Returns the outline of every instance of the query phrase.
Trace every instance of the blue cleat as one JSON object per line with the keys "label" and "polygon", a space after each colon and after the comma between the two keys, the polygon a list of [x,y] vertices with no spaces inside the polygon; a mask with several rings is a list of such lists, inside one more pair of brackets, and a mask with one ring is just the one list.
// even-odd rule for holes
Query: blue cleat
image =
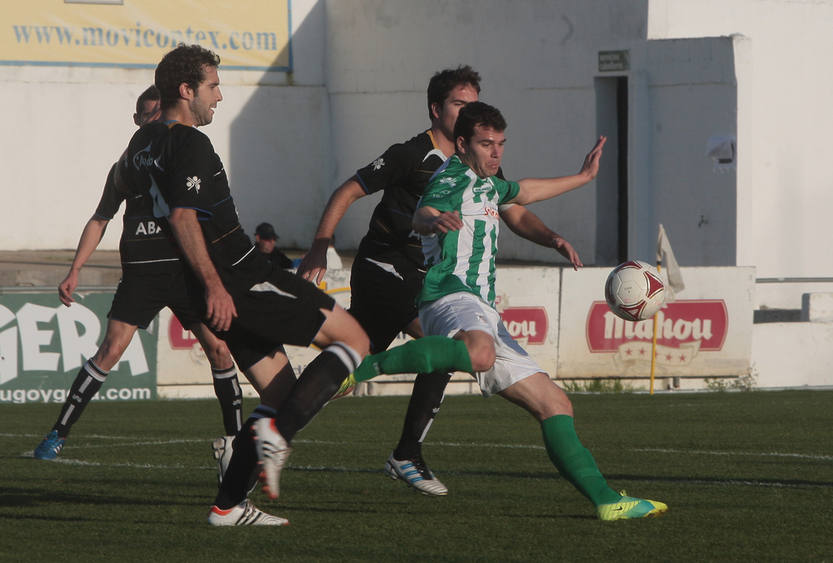
{"label": "blue cleat", "polygon": [[407,484],[423,494],[430,496],[444,496],[448,494],[448,490],[446,486],[436,478],[427,466],[420,454],[412,459],[397,460],[392,453],[386,463],[384,471],[386,475],[395,480],[402,480]]}
{"label": "blue cleat", "polygon": [[52,460],[58,457],[62,450],[64,445],[65,439],[58,436],[58,432],[56,430],[52,430],[37,447],[34,451],[33,456],[35,459],[48,460]]}

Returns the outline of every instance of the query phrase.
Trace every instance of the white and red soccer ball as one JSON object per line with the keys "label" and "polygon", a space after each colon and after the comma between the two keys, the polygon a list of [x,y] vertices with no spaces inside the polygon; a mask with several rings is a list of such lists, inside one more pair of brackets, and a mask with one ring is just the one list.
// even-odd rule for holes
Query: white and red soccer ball
{"label": "white and red soccer ball", "polygon": [[638,321],[651,318],[662,306],[666,297],[665,286],[656,268],[647,263],[636,260],[630,260],[619,265],[610,272],[605,284],[605,299],[612,312],[623,319],[631,321]]}

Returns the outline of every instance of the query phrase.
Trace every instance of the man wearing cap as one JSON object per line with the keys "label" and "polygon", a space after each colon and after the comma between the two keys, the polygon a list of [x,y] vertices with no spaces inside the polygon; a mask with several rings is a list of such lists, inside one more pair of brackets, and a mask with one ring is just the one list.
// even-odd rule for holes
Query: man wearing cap
{"label": "man wearing cap", "polygon": [[293,261],[275,246],[278,236],[273,226],[269,223],[264,222],[258,225],[255,230],[255,237],[256,245],[259,251],[268,256],[272,263],[283,269],[293,269]]}

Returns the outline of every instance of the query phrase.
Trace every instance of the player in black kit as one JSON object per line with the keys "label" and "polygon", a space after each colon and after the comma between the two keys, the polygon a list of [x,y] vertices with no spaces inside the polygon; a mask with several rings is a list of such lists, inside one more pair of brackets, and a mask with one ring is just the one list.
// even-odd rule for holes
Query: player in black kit
{"label": "player in black kit", "polygon": [[[480,76],[469,65],[437,72],[429,81],[427,99],[431,128],[402,143],[391,145],[381,156],[359,170],[333,193],[324,211],[310,250],[299,266],[298,274],[318,284],[327,270],[326,251],[337,225],[349,207],[360,198],[380,191],[384,194],[373,212],[367,234],[362,240],[352,268],[350,285],[352,298],[350,310],[370,336],[372,353],[384,351],[401,331],[419,339],[423,335],[415,302],[425,277],[424,260],[420,239],[412,233],[411,220],[417,204],[431,176],[447,158],[454,154],[453,132],[458,113],[467,103],[479,100]],[[416,377],[400,440],[385,464],[385,473],[393,479],[400,479],[426,495],[446,495],[448,491],[428,467],[422,456],[422,443],[441,404],[450,373],[420,373]],[[501,208],[501,216],[512,231],[522,236],[545,227],[538,217],[521,205],[509,205]]]}
{"label": "player in black kit", "polygon": [[[221,478],[231,453],[224,457],[224,449],[230,446],[229,435],[234,436],[242,425],[241,412],[242,395],[234,365],[224,342],[213,335],[200,321],[199,311],[191,311],[190,299],[183,293],[170,293],[170,276],[182,276],[182,268],[179,251],[161,231],[161,223],[151,216],[147,197],[127,198],[120,245],[122,276],[113,300],[104,340],[96,353],[80,370],[52,429],[34,451],[35,459],[55,459],[61,452],[69,432],[104,382],[110,370],[118,363],[138,328],[145,329],[163,307],[171,304],[182,325],[193,331],[199,340],[211,365],[215,393],[220,401],[226,435],[214,441],[215,456],[218,461],[218,478]],[[60,301],[67,306],[71,305],[81,269],[98,245],[108,224],[126,197],[126,193],[115,183],[115,164],[109,172],[98,207],[84,228],[70,271],[58,287]],[[159,91],[152,85],[137,98],[134,122],[140,127],[160,116]]]}
{"label": "player in black kit", "polygon": [[219,56],[196,45],[181,45],[165,55],[156,70],[155,82],[161,93],[162,120],[140,129],[131,139],[125,156],[119,163],[115,173],[131,193],[152,199],[152,216],[162,221],[164,233],[172,233],[194,275],[185,280],[189,293],[204,305],[204,316],[208,325],[226,340],[239,366],[244,369],[268,356],[288,366],[282,344],[305,346],[314,343],[322,350],[278,403],[259,405],[235,439],[233,456],[208,519],[213,525],[285,525],[287,520],[263,513],[246,499],[255,466],[260,460],[266,492],[277,498],[279,474],[288,456],[291,439],[322,408],[349,374],[355,371],[358,378],[413,370],[414,364],[471,370],[471,363],[462,343],[442,337],[423,346],[397,348],[376,356],[367,364],[361,362],[370,347],[368,337],[354,318],[311,283],[278,267],[256,249],[241,227],[222,162],[209,141],[196,127],[211,123],[216,105],[221,99],[218,74]]}

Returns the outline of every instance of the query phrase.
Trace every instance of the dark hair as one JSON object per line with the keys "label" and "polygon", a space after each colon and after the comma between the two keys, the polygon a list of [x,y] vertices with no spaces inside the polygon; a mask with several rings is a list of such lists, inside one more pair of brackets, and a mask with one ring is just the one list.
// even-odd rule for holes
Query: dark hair
{"label": "dark hair", "polygon": [[506,122],[500,111],[496,108],[483,102],[473,102],[466,104],[460,111],[454,129],[454,139],[461,137],[467,142],[470,140],[474,133],[474,128],[477,126],[493,128],[496,131],[504,131],[507,126]]}
{"label": "dark hair", "polygon": [[150,85],[146,90],[141,93],[137,99],[136,104],[136,112],[139,116],[143,113],[144,109],[144,103],[148,101],[156,101],[160,100],[160,94],[159,89],[154,85]]}
{"label": "dark hair", "polygon": [[167,53],[156,67],[155,76],[155,85],[159,90],[162,109],[166,109],[174,105],[179,98],[179,88],[182,83],[186,83],[190,88],[196,90],[204,77],[204,66],[217,67],[220,63],[220,57],[213,52],[198,45],[191,45],[179,44],[177,47]]}
{"label": "dark hair", "polygon": [[455,69],[445,69],[434,74],[430,80],[427,90],[427,101],[429,112],[429,117],[434,117],[431,113],[431,108],[434,103],[442,105],[445,100],[453,89],[458,86],[470,84],[479,94],[480,90],[480,75],[468,65],[460,66]]}

